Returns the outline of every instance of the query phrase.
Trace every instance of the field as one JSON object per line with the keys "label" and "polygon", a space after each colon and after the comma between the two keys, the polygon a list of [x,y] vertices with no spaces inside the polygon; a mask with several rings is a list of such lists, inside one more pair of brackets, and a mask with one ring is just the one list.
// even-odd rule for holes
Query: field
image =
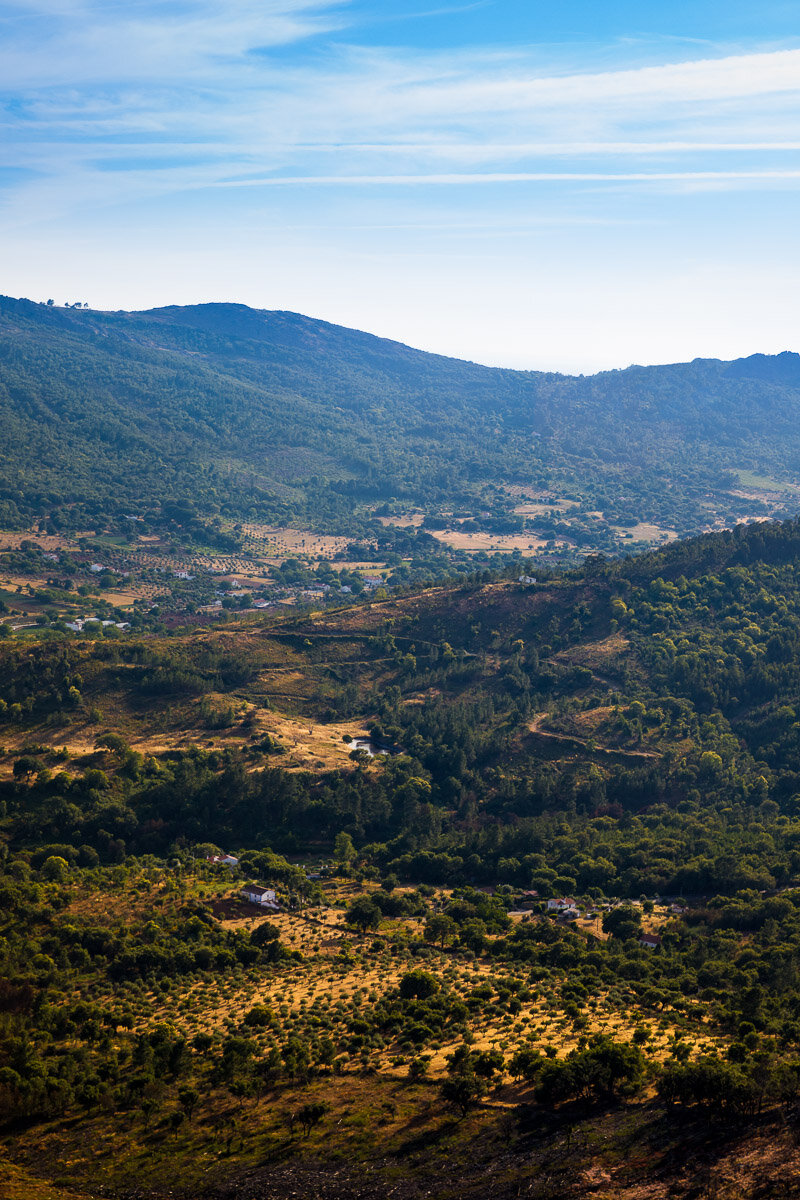
{"label": "field", "polygon": [[570,508],[577,506],[577,501],[565,499],[555,499],[540,501],[530,501],[517,505],[513,510],[515,514],[523,516],[539,516],[546,515],[552,512],[568,512]]}
{"label": "field", "polygon": [[24,541],[34,540],[46,552],[51,553],[64,550],[73,551],[77,549],[79,539],[95,537],[94,531],[77,532],[71,535],[53,535],[39,532],[35,527],[24,531],[16,531],[0,530],[0,549],[19,549]]}
{"label": "field", "polygon": [[483,551],[510,552],[517,550],[525,552],[535,552],[546,544],[545,540],[535,537],[531,534],[509,535],[498,535],[479,532],[473,533],[456,530],[433,531],[433,536],[439,541],[453,548],[470,552]]}
{"label": "field", "polygon": [[307,530],[243,523],[242,528],[246,547],[261,555],[280,560],[290,556],[300,555],[330,559],[339,551],[343,550],[351,538],[323,535]]}
{"label": "field", "polygon": [[785,493],[800,493],[800,484],[792,481],[777,480],[769,476],[757,473],[750,470],[740,470],[736,472],[740,484],[743,489],[748,489],[760,493],[776,494]]}
{"label": "field", "polygon": [[[717,1199],[769,1197],[763,1171],[798,1180],[800,870],[796,709],[799,524],[722,534],[521,584],[511,571],[320,612],[262,618],[235,613],[221,626],[108,638],[5,637],[0,817],[3,918],[0,971],[1,1099],[9,1115],[0,1137],[14,1187],[48,1200],[47,1186],[128,1200],[183,1191],[216,1200],[254,1200],[306,1193],[327,1199],[396,1197],[688,1200],[698,1171]],[[238,893],[247,881],[276,890],[277,912],[248,905]],[[351,743],[366,735],[385,752],[372,758]],[[208,861],[222,851],[240,860],[232,870]]]}
{"label": "field", "polygon": [[[20,1131],[5,1140],[15,1159],[4,1170],[8,1197],[52,1199],[44,1182],[25,1192],[26,1171],[41,1172],[68,1184],[69,1194],[132,1186],[187,1187],[224,1181],[233,1151],[238,1168],[267,1161],[275,1172],[301,1152],[305,1165],[337,1159],[354,1171],[378,1149],[399,1161],[398,1187],[431,1165],[425,1145],[446,1153],[476,1137],[486,1139],[484,1170],[496,1169],[498,1144],[517,1139],[521,1111],[534,1100],[532,1085],[511,1065],[520,1050],[558,1060],[596,1034],[628,1043],[634,1036],[652,1065],[669,1059],[678,1044],[691,1056],[724,1046],[699,1006],[690,1016],[667,1008],[657,1011],[601,989],[577,1009],[568,996],[569,973],[558,972],[543,985],[527,964],[499,962],[490,942],[482,954],[434,944],[426,934],[424,916],[447,907],[455,898],[451,889],[431,889],[419,915],[382,920],[378,929],[359,934],[345,919],[346,906],[377,891],[342,872],[322,882],[300,910],[265,914],[240,900],[230,872],[198,861],[174,873],[148,869],[106,873],[103,899],[77,881],[64,898],[62,921],[149,931],[168,926],[188,910],[205,913],[223,937],[258,939],[260,928],[284,945],[284,958],[225,974],[173,979],[167,987],[107,981],[98,973],[72,992],[70,1004],[130,1015],[139,1041],[178,1037],[190,1049],[180,1076],[192,1078],[195,1098],[187,1120],[172,1120],[185,1093],[169,1075],[148,1085],[138,1107],[112,1115],[107,1105],[90,1112],[80,1134],[73,1120],[56,1119],[38,1131]],[[414,1021],[398,1033],[385,1030],[384,1005],[396,1003],[406,977],[422,971],[460,1011],[456,1023],[420,1044]],[[482,1107],[457,1115],[439,1100],[439,1086],[448,1076],[449,1058],[467,1044],[472,1054],[496,1054],[506,1067],[495,1073]],[[267,1065],[293,1046],[309,1046],[322,1060],[273,1077]],[[111,1022],[111,1040],[121,1058],[131,1053],[126,1021]],[[317,1124],[302,1137],[293,1124],[302,1107],[319,1104]],[[400,887],[395,902],[420,907],[420,892]],[[665,908],[650,915],[650,926],[663,931],[673,918]],[[560,924],[536,912],[515,917],[516,923]],[[224,1065],[232,1053],[244,1054],[233,1081]],[[600,1154],[608,1182],[622,1165]],[[581,921],[577,937],[593,938],[593,922]],[[645,1095],[633,1115],[641,1123],[651,1098]],[[606,1153],[616,1140],[605,1123]],[[594,1118],[589,1112],[580,1119],[588,1130]],[[423,1062],[422,1074],[411,1071],[412,1062]]]}
{"label": "field", "polygon": [[627,534],[635,542],[667,542],[676,540],[678,535],[674,530],[666,529],[652,523],[641,522],[629,528],[621,528],[616,531],[624,538]]}

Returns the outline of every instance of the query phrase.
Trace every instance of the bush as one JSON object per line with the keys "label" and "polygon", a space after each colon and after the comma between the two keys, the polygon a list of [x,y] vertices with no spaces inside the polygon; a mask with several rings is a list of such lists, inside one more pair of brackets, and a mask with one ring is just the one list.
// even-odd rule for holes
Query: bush
{"label": "bush", "polygon": [[431,973],[420,969],[415,969],[404,974],[399,981],[399,993],[405,999],[413,999],[424,1000],[436,994],[440,989],[439,983]]}
{"label": "bush", "polygon": [[596,1036],[585,1050],[572,1052],[563,1060],[552,1059],[542,1066],[536,1091],[537,1099],[548,1104],[574,1099],[611,1098],[618,1094],[633,1095],[643,1083],[645,1074],[645,1059],[638,1047],[625,1043],[617,1042],[606,1036]]}
{"label": "bush", "polygon": [[244,1020],[245,1024],[252,1027],[261,1027],[268,1026],[274,1023],[274,1015],[270,1009],[265,1005],[261,1004],[257,1004],[250,1009],[245,1015]]}

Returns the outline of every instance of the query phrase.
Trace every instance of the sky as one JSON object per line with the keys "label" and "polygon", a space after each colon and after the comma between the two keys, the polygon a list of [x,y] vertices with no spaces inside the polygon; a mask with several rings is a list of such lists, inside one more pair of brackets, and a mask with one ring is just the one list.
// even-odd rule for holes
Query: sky
{"label": "sky", "polygon": [[585,373],[627,365],[800,349],[800,30],[797,3],[744,0],[558,0],[113,0],[0,0],[0,293],[115,310],[222,300],[300,312],[449,355],[501,366]]}

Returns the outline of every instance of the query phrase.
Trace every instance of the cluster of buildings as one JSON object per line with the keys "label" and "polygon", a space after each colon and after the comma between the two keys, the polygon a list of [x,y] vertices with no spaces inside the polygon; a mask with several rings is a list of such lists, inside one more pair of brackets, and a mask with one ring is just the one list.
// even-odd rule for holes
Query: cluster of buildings
{"label": "cluster of buildings", "polygon": [[[256,905],[263,909],[275,912],[281,911],[275,890],[253,883],[247,883],[239,891],[239,895],[243,900]],[[239,866],[239,857],[225,853],[206,856],[205,861],[214,866],[228,867],[232,870]]]}
{"label": "cluster of buildings", "polygon": [[[548,913],[552,913],[567,920],[576,920],[581,914],[576,901],[571,897],[561,897],[547,900],[546,909]],[[638,938],[639,944],[648,949],[654,950],[661,946],[662,938],[657,934],[644,932]],[[682,914],[686,910],[679,905],[673,904],[670,908],[671,913]]]}
{"label": "cluster of buildings", "polygon": [[108,619],[99,620],[97,617],[83,617],[64,623],[66,628],[75,632],[81,632],[87,623],[99,624],[103,627],[114,626],[119,629],[125,631],[130,629],[130,622],[118,622]]}

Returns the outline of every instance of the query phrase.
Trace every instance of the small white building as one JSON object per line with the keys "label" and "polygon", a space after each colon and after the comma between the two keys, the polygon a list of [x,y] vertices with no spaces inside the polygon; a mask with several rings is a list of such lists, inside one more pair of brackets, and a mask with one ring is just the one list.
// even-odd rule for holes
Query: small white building
{"label": "small white building", "polygon": [[218,865],[227,866],[232,868],[238,865],[239,859],[233,855],[227,854],[220,855],[216,854],[207,857],[205,860],[213,865]]}
{"label": "small white building", "polygon": [[278,910],[277,898],[274,889],[265,888],[255,884],[247,884],[240,891],[240,896],[244,899],[249,902],[274,911]]}
{"label": "small white building", "polygon": [[568,910],[576,909],[576,903],[573,898],[565,897],[555,898],[547,900],[547,912],[553,912],[562,913]]}
{"label": "small white building", "polygon": [[646,934],[648,933],[642,935],[639,939],[640,944],[647,949],[654,950],[660,947],[661,943],[661,937],[654,934]]}

